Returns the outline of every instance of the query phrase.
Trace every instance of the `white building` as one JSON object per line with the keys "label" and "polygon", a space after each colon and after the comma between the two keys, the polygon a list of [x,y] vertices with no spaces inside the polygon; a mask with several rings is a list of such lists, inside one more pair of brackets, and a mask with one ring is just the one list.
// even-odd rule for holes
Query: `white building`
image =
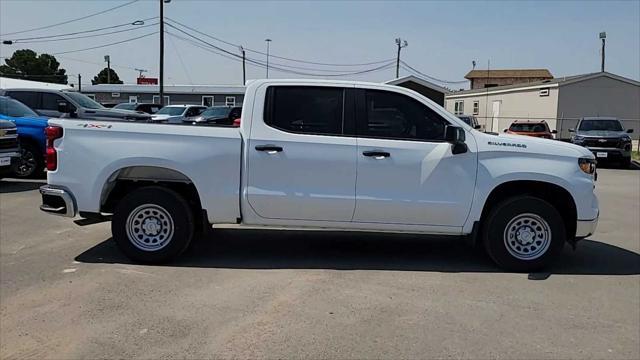
{"label": "white building", "polygon": [[640,132],[640,82],[606,72],[588,74],[529,83],[470,90],[451,93],[445,96],[445,108],[455,114],[475,115],[481,125],[485,126],[486,131],[499,132],[508,127],[515,120],[546,120],[551,129],[557,129],[559,138],[570,138],[569,128],[574,128],[581,117],[594,116],[610,116],[622,119],[624,128],[634,128],[633,137],[637,139]]}
{"label": "white building", "polygon": [[70,90],[74,89],[72,86],[64,84],[59,84],[42,82],[10,78],[4,77],[0,77],[0,89],[19,88],[42,89],[66,90]]}

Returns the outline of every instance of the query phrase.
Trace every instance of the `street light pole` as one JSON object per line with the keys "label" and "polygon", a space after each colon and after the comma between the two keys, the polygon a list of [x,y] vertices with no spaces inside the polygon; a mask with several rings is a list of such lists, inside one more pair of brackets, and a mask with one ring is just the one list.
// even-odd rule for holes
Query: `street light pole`
{"label": "street light pole", "polygon": [[399,78],[399,74],[400,56],[401,48],[408,46],[408,43],[405,39],[404,41],[400,38],[396,38],[395,41],[397,45],[396,74],[396,78]]}
{"label": "street light pole", "polygon": [[267,38],[265,41],[267,45],[267,50],[266,67],[266,77],[268,80],[269,76],[269,52],[271,39]]}
{"label": "street light pole", "polygon": [[110,56],[105,54],[104,59],[107,63],[107,71],[108,69],[107,76],[107,83],[110,84],[111,84],[110,71]]}
{"label": "street light pole", "polygon": [[604,72],[605,70],[605,46],[606,32],[602,32],[599,34],[599,38],[602,40],[601,57],[601,72]]}

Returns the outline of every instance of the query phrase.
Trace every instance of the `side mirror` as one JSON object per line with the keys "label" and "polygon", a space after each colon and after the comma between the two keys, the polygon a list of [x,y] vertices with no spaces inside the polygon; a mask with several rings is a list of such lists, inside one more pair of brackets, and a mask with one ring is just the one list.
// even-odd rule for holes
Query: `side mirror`
{"label": "side mirror", "polygon": [[506,128],[504,129],[503,130],[504,134],[505,133],[509,130]]}
{"label": "side mirror", "polygon": [[464,153],[468,151],[468,146],[464,143],[465,139],[465,134],[464,130],[460,127],[451,125],[445,126],[445,140],[452,144],[452,154],[457,154]]}
{"label": "side mirror", "polygon": [[627,129],[627,131],[625,132],[629,133],[633,133],[634,131],[634,129]]}
{"label": "side mirror", "polygon": [[557,134],[558,133],[557,130],[552,130],[551,133],[553,134]]}
{"label": "side mirror", "polygon": [[62,102],[58,102],[57,111],[61,113],[70,113],[70,108],[67,102],[66,102],[60,101]]}
{"label": "side mirror", "polygon": [[573,128],[571,128],[567,130],[571,133],[575,132],[575,129]]}
{"label": "side mirror", "polygon": [[476,125],[472,128],[477,129],[481,129],[481,125]]}

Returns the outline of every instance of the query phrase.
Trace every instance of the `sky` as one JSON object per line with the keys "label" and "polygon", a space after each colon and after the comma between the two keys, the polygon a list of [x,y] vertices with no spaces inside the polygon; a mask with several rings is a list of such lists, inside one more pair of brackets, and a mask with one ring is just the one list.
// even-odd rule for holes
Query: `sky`
{"label": "sky", "polygon": [[[266,38],[272,39],[269,54],[319,63],[358,64],[386,60],[390,62],[358,66],[324,66],[270,58],[270,62],[305,68],[296,71],[318,73],[355,72],[390,65],[378,71],[335,78],[380,82],[395,78],[396,37],[409,42],[401,53],[401,59],[420,72],[452,83],[437,83],[452,89],[467,88],[464,77],[476,60],[476,69],[486,69],[489,61],[491,69],[546,68],[556,77],[600,71],[600,31],[607,31],[606,71],[640,81],[640,1],[374,1],[292,1],[278,2],[173,0],[165,6],[165,17],[175,20],[203,33],[233,44],[240,44],[249,49],[266,52]],[[104,14],[42,30],[10,35],[5,34],[53,24],[95,13],[132,0],[77,0],[73,1],[43,0],[0,0],[0,40],[10,40],[88,30],[159,16],[159,0],[141,0]],[[193,45],[194,39],[171,28],[166,28],[175,35],[165,35],[165,84],[242,84],[242,61],[226,58]],[[155,34],[145,38],[104,48],[57,55],[58,60],[76,82],[76,74],[81,74],[85,84],[105,66],[103,55],[110,55],[113,68],[125,83],[134,83],[138,73],[135,69],[148,69],[148,77],[158,77],[159,35]],[[9,57],[16,49],[29,48],[39,53],[57,53],[107,44],[158,31],[157,25],[116,34],[64,41],[0,45],[0,57]],[[237,46],[228,45],[183,28],[194,36],[239,55]],[[247,64],[247,79],[265,78],[265,69]],[[271,68],[268,76],[276,78],[310,77],[279,72]],[[248,51],[247,57],[264,63],[265,55]],[[408,75],[409,71],[401,69],[400,76]],[[107,31],[133,28],[128,26]],[[146,26],[158,20],[147,20]]]}

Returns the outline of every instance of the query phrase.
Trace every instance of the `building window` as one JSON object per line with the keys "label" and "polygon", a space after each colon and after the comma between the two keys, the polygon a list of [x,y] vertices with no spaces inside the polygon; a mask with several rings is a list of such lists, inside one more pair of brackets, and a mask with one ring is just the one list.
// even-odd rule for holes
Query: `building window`
{"label": "building window", "polygon": [[208,107],[212,107],[214,104],[214,96],[202,96],[202,105]]}
{"label": "building window", "polygon": [[235,102],[236,100],[234,96],[227,96],[225,99],[225,105],[228,106],[235,106]]}
{"label": "building window", "polygon": [[[153,95],[152,102],[155,104],[159,104],[160,102],[160,97],[157,95]],[[170,103],[170,97],[168,96],[164,96],[164,105],[169,105]]]}
{"label": "building window", "polygon": [[129,103],[137,103],[138,101],[138,97],[136,96],[129,96]]}
{"label": "building window", "polygon": [[455,101],[454,106],[454,114],[457,115],[463,115],[464,113],[464,101]]}
{"label": "building window", "polygon": [[478,115],[479,113],[479,101],[474,101],[473,104],[473,115]]}

